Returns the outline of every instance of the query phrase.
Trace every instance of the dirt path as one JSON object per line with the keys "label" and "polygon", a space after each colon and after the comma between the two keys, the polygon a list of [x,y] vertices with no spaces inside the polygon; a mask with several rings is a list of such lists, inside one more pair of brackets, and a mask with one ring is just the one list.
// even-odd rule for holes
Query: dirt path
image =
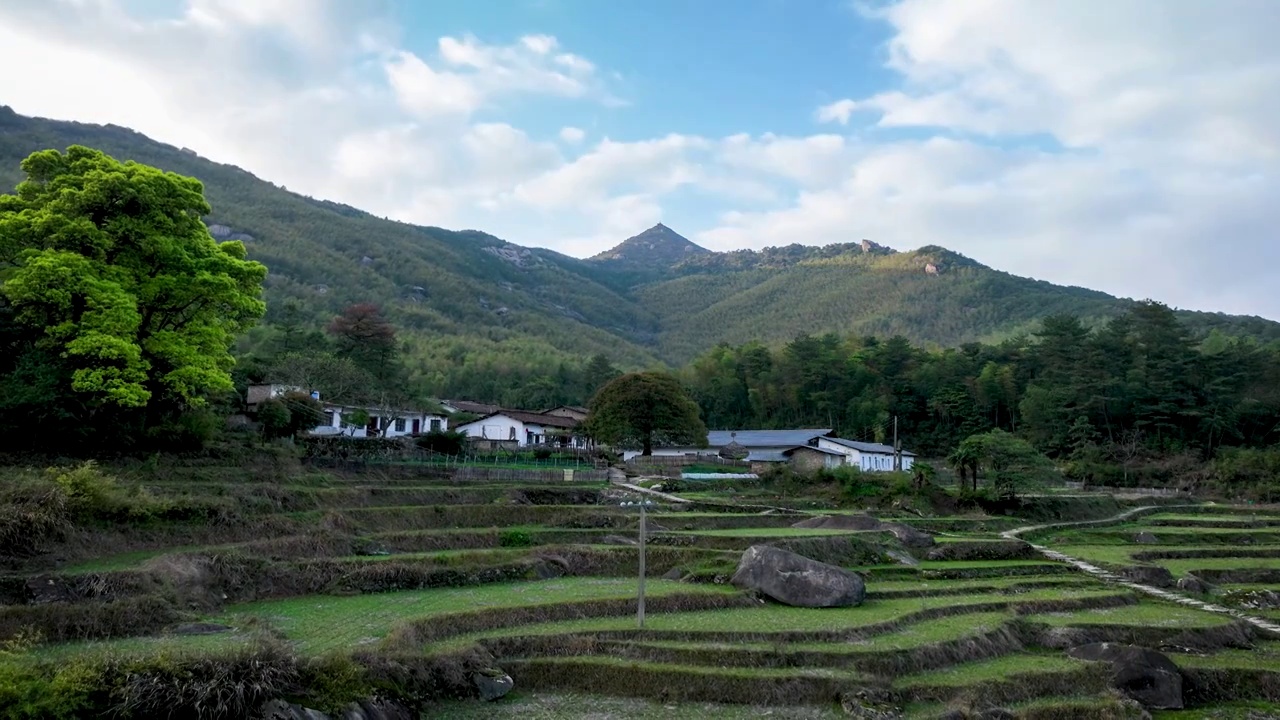
{"label": "dirt path", "polygon": [[[1280,637],[1280,626],[1267,620],[1246,614],[1238,610],[1206,602],[1164,589],[1131,581],[1116,574],[1079,559],[1069,556],[1045,546],[1027,542],[1047,559],[1064,562],[1105,582],[1118,585],[1168,601],[1210,612],[1228,615],[1245,622],[1274,636]],[[1195,507],[1200,505],[1182,505],[1145,506],[1129,510],[1112,517],[1100,520],[1054,523],[1016,528],[1001,533],[1002,537],[1013,540],[1021,539],[1019,535],[1035,531],[1118,523],[1155,510]]]}

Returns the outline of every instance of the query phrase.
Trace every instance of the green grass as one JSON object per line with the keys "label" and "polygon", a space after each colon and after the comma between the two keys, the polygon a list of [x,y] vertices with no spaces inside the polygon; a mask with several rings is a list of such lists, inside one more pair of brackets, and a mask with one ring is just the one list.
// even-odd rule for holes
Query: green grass
{"label": "green grass", "polygon": [[[780,527],[776,528],[735,528],[682,531],[668,531],[668,534],[726,537],[799,537],[868,534],[864,532],[836,529]],[[868,531],[873,534],[877,531]]]}
{"label": "green grass", "polygon": [[31,651],[29,657],[35,660],[59,660],[106,654],[114,656],[132,656],[183,653],[204,653],[215,654],[252,644],[253,639],[249,634],[238,632],[229,632],[215,635],[138,637],[109,640],[86,641],[40,646]]}
{"label": "green grass", "polygon": [[[396,624],[408,620],[489,608],[519,607],[589,600],[634,597],[637,582],[630,578],[562,578],[557,580],[385,593],[347,597],[319,596],[250,603],[231,607],[211,620],[225,622],[234,626],[255,618],[266,621],[281,631],[302,651],[313,652],[371,644],[385,637]],[[650,579],[646,585],[646,595],[653,596],[681,593],[731,593],[737,591],[723,586],[684,584],[672,581]]]}
{"label": "green grass", "polygon": [[1013,617],[1010,613],[995,612],[966,614],[926,621],[909,625],[898,632],[876,636],[860,641],[837,643],[709,643],[670,641],[645,641],[636,644],[647,646],[686,649],[709,648],[744,649],[764,651],[845,653],[854,654],[862,652],[907,649],[929,644],[950,641],[991,631]]}
{"label": "green grass", "polygon": [[444,720],[622,720],[669,720],[675,717],[698,718],[708,720],[746,720],[760,718],[775,720],[836,720],[849,717],[833,706],[809,706],[775,707],[705,703],[662,703],[600,695],[530,693],[517,690],[497,702],[483,703],[468,701],[443,703],[432,706],[424,716]]}
{"label": "green grass", "polygon": [[1086,613],[1052,613],[1027,616],[1027,620],[1057,626],[1073,625],[1106,624],[1170,627],[1211,627],[1228,624],[1234,620],[1229,616],[1194,609],[1170,603],[1154,602],[1142,602],[1136,605],[1091,610]]}
{"label": "green grass", "polygon": [[595,655],[582,656],[538,658],[532,662],[557,664],[566,663],[586,663],[594,665],[615,666],[640,670],[678,671],[682,673],[745,678],[793,678],[797,677],[820,678],[846,678],[853,682],[861,678],[860,674],[847,670],[835,668],[801,667],[717,667],[698,665],[685,665],[670,663],[657,663]]}
{"label": "green grass", "polygon": [[[655,614],[646,617],[645,630],[671,631],[685,633],[714,632],[767,634],[781,632],[824,632],[849,630],[899,618],[918,611],[932,608],[1070,598],[1080,598],[1116,595],[1116,591],[1087,591],[1051,589],[1013,596],[997,594],[979,594],[951,597],[938,597],[872,601],[856,607],[814,609],[784,606],[779,604],[764,604],[759,607]],[[636,629],[634,617],[600,618],[535,624],[458,636],[433,647],[435,651],[454,650],[487,638],[598,632]]]}
{"label": "green grass", "polygon": [[940,686],[961,687],[996,680],[1007,680],[1022,675],[1070,671],[1084,667],[1086,663],[1072,659],[1063,654],[1044,655],[1038,654],[1019,654],[1006,656],[980,662],[968,663],[947,668],[930,670],[924,673],[901,677],[895,682],[896,686],[905,688],[921,686]]}
{"label": "green grass", "polygon": [[1157,720],[1263,720],[1280,715],[1280,703],[1260,701],[1240,701],[1216,704],[1211,707],[1204,707],[1172,711],[1157,711],[1152,715]]}
{"label": "green grass", "polygon": [[1103,583],[1084,574],[1076,575],[1025,575],[955,580],[948,579],[906,580],[873,580],[868,582],[867,589],[871,593],[882,592],[946,590],[976,588],[999,588],[1027,583],[1051,583],[1056,587],[1064,588],[1090,586],[1096,588],[1104,587]]}
{"label": "green grass", "polygon": [[1259,643],[1254,649],[1247,650],[1237,649],[1227,649],[1207,655],[1171,653],[1170,658],[1181,667],[1212,668],[1221,668],[1226,669],[1235,668],[1280,671],[1280,643],[1276,642]]}

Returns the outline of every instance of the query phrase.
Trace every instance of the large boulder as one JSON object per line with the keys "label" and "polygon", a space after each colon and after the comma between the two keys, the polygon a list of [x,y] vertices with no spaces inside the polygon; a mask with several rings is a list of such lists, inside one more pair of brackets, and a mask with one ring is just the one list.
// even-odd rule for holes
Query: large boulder
{"label": "large boulder", "polygon": [[882,529],[881,521],[873,517],[863,514],[840,514],[814,517],[803,520],[793,524],[792,527],[803,528],[860,531],[873,531]]}
{"label": "large boulder", "polygon": [[1109,662],[1112,668],[1111,686],[1150,709],[1181,709],[1183,705],[1183,677],[1178,667],[1165,655],[1151,649],[1115,643],[1102,642],[1078,646],[1067,651],[1068,656],[1087,661]]}
{"label": "large boulder", "polygon": [[1159,540],[1157,536],[1148,531],[1143,531],[1136,534],[1134,538],[1134,542],[1140,544],[1158,544]]}
{"label": "large boulder", "polygon": [[1175,578],[1169,570],[1163,567],[1150,565],[1136,565],[1124,568],[1118,573],[1123,577],[1133,582],[1160,588],[1172,588],[1175,584]]}
{"label": "large boulder", "polygon": [[882,529],[890,531],[905,548],[921,548],[934,546],[935,541],[932,535],[905,524],[904,523],[882,523]]}
{"label": "large boulder", "polygon": [[485,701],[494,701],[504,696],[515,686],[512,678],[502,670],[494,668],[487,668],[472,675],[472,681],[478,692],[481,699]]}
{"label": "large boulder", "polygon": [[842,568],[813,560],[797,554],[766,545],[753,545],[744,552],[731,582],[735,587],[758,592],[784,604],[801,607],[842,607],[859,605],[864,601],[866,592],[863,580],[857,575]]}
{"label": "large boulder", "polygon": [[1177,580],[1176,588],[1180,591],[1186,593],[1203,595],[1210,593],[1213,589],[1211,585],[1195,575],[1189,574]]}
{"label": "large boulder", "polygon": [[370,699],[351,703],[344,709],[341,720],[415,720],[419,715],[411,711],[405,706],[393,701],[378,699]]}

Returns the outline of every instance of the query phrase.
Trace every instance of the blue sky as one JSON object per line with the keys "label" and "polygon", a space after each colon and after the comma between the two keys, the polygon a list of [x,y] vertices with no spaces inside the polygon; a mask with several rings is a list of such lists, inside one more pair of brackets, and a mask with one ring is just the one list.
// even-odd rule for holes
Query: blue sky
{"label": "blue sky", "polygon": [[484,230],[509,241],[588,257],[660,221],[712,250],[871,240],[902,250],[940,244],[1009,272],[1187,307],[1280,317],[1272,269],[1280,264],[1280,203],[1280,60],[1272,30],[1280,25],[1280,3],[1269,0],[1119,0],[1103,3],[1074,0],[803,0],[469,0],[13,0],[0,4],[0,62],[15,68],[41,58],[39,71],[0,74],[0,101],[25,114],[123,125],[297,190],[412,223]]}

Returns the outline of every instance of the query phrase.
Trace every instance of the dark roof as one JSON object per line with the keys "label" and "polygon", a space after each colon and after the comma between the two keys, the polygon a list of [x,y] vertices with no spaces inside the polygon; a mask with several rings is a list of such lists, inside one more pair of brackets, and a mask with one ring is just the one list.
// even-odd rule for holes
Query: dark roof
{"label": "dark roof", "polygon": [[[831,437],[827,437],[826,440],[858,451],[876,454],[894,454],[894,448],[890,445],[849,440],[841,438]],[[903,456],[916,456],[910,451],[902,450]]]}
{"label": "dark roof", "polygon": [[501,406],[492,404],[475,402],[462,400],[444,401],[450,406],[455,408],[460,412],[481,415],[490,415],[502,410]]}
{"label": "dark roof", "polygon": [[539,414],[548,414],[560,409],[571,411],[582,414],[589,414],[589,409],[585,407],[565,405],[561,405],[543,411]]}
{"label": "dark roof", "polygon": [[708,446],[714,448],[723,447],[732,441],[749,448],[760,447],[788,448],[807,444],[815,438],[830,435],[832,429],[790,429],[788,430],[716,430],[708,432]]}
{"label": "dark roof", "polygon": [[799,445],[793,447],[781,450],[769,449],[771,450],[755,450],[751,451],[746,459],[749,461],[760,462],[784,462],[797,451],[806,450],[832,456],[843,457],[843,454],[838,452],[806,445]]}
{"label": "dark roof", "polygon": [[576,428],[580,423],[573,418],[551,415],[545,415],[537,412],[508,410],[500,410],[463,424],[468,425],[496,416],[504,416],[526,424],[532,424],[570,429]]}

